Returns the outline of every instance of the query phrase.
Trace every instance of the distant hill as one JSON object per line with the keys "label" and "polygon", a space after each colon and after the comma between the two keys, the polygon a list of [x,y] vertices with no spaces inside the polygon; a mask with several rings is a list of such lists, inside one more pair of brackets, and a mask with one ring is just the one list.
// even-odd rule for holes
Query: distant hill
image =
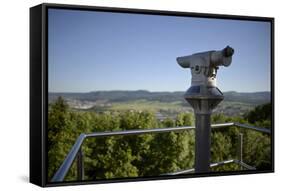
{"label": "distant hill", "polygon": [[266,103],[271,102],[271,93],[269,92],[263,91],[265,92],[259,92],[243,93],[232,91],[228,92],[224,92],[225,99],[223,100],[228,101],[232,101],[246,103],[254,104],[258,105]]}
{"label": "distant hill", "polygon": [[[81,101],[88,101],[93,102],[100,101],[113,103],[116,102],[124,102],[140,100],[154,101],[165,102],[179,102],[177,101],[185,102],[184,97],[184,92],[152,92],[144,90],[139,90],[135,91],[96,91],[85,93],[49,93],[49,102],[51,102],[59,96],[61,96],[67,99]],[[246,93],[240,92],[230,91],[228,92],[224,92],[225,97],[224,101],[237,102],[258,105],[270,102],[271,100],[271,96],[270,92],[260,92]]]}

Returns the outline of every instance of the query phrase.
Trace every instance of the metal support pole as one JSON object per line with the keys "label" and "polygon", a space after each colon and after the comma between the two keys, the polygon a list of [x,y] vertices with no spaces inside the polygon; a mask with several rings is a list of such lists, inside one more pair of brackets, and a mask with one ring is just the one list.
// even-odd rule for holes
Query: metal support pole
{"label": "metal support pole", "polygon": [[209,172],[210,168],[210,153],[211,135],[210,118],[210,114],[196,114],[196,120],[195,137],[196,141],[195,142],[195,173],[202,173]]}
{"label": "metal support pole", "polygon": [[[240,133],[238,135],[238,160],[241,164],[243,161],[243,135],[244,134]],[[243,166],[240,165],[240,170],[243,170]]]}
{"label": "metal support pole", "polygon": [[77,154],[77,180],[80,181],[84,180],[84,165],[83,154],[81,146]]}

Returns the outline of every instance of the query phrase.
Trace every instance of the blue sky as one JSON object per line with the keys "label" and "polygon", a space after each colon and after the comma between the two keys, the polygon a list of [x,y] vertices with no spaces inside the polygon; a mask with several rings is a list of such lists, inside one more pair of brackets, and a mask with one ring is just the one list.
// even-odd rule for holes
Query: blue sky
{"label": "blue sky", "polygon": [[219,50],[228,45],[232,46],[235,50],[232,63],[229,67],[219,67],[217,78],[217,85],[223,91],[253,92],[258,91],[270,91],[270,22],[265,22],[196,18],[182,17],[116,13],[54,9],[49,9],[48,41],[49,81],[49,92],[86,92],[102,90],[138,90],[161,91],[184,91],[190,86],[191,78],[190,70],[181,68],[176,61],[176,57],[187,55],[203,51]]}

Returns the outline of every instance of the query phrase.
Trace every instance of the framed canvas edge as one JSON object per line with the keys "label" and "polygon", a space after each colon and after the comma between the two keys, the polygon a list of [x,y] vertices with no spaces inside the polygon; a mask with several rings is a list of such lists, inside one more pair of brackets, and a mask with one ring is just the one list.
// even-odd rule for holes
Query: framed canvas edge
{"label": "framed canvas edge", "polygon": [[[172,179],[185,178],[210,177],[215,176],[242,175],[265,173],[274,173],[274,104],[274,30],[274,17],[243,16],[241,15],[214,14],[206,13],[182,12],[175,11],[140,9],[125,8],[92,6],[80,5],[58,4],[48,3],[44,3],[30,8],[30,10],[40,7],[41,11],[41,35],[40,41],[41,45],[39,49],[32,49],[33,43],[37,44],[37,42],[32,41],[31,30],[32,32],[32,26],[30,26],[30,94],[34,93],[35,90],[32,85],[32,79],[38,79],[41,83],[41,114],[41,134],[35,139],[30,137],[30,172],[33,171],[32,168],[31,159],[34,159],[34,154],[31,143],[39,140],[41,149],[40,156],[42,157],[40,163],[40,175],[36,169],[37,174],[41,177],[41,181],[33,181],[33,176],[30,175],[30,182],[42,187],[65,186],[78,185],[95,184],[106,183],[129,182]],[[271,146],[272,150],[271,154],[272,164],[272,168],[268,170],[242,171],[228,172],[206,173],[202,174],[180,175],[168,176],[146,177],[127,178],[103,180],[89,181],[58,182],[52,183],[47,181],[47,133],[47,122],[48,90],[48,19],[48,8],[82,10],[112,12],[127,13],[172,16],[177,16],[203,18],[224,19],[237,20],[260,21],[270,22],[271,26],[271,90],[272,112]],[[38,73],[32,75],[31,71],[34,64],[32,60],[32,54],[36,53],[41,55],[41,77],[38,76]],[[33,111],[38,110],[30,95],[30,122],[32,121]],[[35,127],[30,124],[30,136]]]}

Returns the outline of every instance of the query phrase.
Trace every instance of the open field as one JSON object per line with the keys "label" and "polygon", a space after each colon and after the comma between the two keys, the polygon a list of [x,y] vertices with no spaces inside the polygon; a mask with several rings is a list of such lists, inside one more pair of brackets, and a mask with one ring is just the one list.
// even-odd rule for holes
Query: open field
{"label": "open field", "polygon": [[[139,111],[148,111],[154,113],[158,119],[173,118],[180,113],[189,113],[194,111],[189,104],[184,99],[184,92],[152,92],[141,90],[137,91],[104,91],[84,93],[49,93],[49,104],[60,96],[64,98],[72,109],[78,111],[93,111],[97,112],[114,111],[126,111],[130,110]],[[240,92],[225,92],[224,94],[225,98],[214,111],[214,113],[222,113],[228,116],[242,116],[246,113],[254,108],[255,106],[270,102],[270,92],[238,93]]]}

